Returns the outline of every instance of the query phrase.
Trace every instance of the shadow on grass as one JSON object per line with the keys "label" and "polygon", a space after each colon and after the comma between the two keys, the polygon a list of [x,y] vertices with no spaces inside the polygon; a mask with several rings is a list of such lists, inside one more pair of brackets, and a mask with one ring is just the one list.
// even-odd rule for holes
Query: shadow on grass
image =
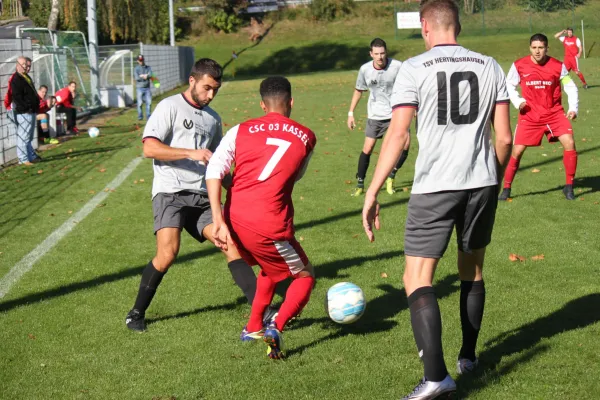
{"label": "shadow on grass", "polygon": [[[574,184],[576,199],[587,194],[596,192],[600,190],[600,176],[594,177],[575,178]],[[557,191],[561,191],[564,187],[564,185],[559,185],[552,188],[547,189],[533,192],[525,193],[520,195],[512,196],[514,198],[545,194]],[[582,192],[578,192],[579,189],[582,189]]]}
{"label": "shadow on grass", "polygon": [[[367,299],[367,307],[365,313],[360,320],[353,324],[347,325],[340,325],[333,323],[330,319],[326,317],[315,319],[306,319],[300,318],[296,323],[292,325],[292,329],[296,329],[316,324],[321,324],[323,329],[333,331],[329,334],[312,342],[292,349],[287,352],[288,357],[301,354],[306,350],[328,341],[344,337],[350,335],[362,335],[382,332],[390,330],[396,326],[398,322],[389,320],[402,311],[408,309],[407,299],[404,290],[395,287],[389,284],[382,284],[377,286],[381,290],[386,293],[372,300]],[[461,289],[456,285],[459,275],[453,274],[445,277],[435,285],[436,294],[439,299],[447,297]]]}
{"label": "shadow on grass", "polygon": [[[20,169],[29,173],[18,176],[18,184],[4,185],[0,198],[0,207],[6,207],[9,202],[18,202],[10,206],[10,212],[3,213],[0,217],[0,237],[6,236],[14,229],[29,219],[36,211],[54,198],[61,196],[62,192],[74,185],[81,182],[81,177],[93,170],[112,156],[112,151],[116,151],[130,146],[126,144],[118,144],[110,147],[98,147],[44,156],[44,161],[27,169],[20,166],[14,167],[15,174]],[[82,157],[96,155],[99,156],[90,163]],[[37,169],[44,171],[44,175],[36,174]],[[64,169],[64,176],[58,175]],[[74,143],[74,147],[79,145]],[[124,138],[119,141],[127,140]]]}
{"label": "shadow on grass", "polygon": [[[262,41],[269,33],[275,25],[278,22],[273,22],[266,30],[257,40],[255,43],[240,50],[235,53],[238,57],[242,54],[249,49],[251,49],[259,45]],[[223,66],[223,70],[225,70],[231,63],[235,61],[235,59],[231,57]]]}
{"label": "shadow on grass", "polygon": [[[0,303],[0,312],[5,312],[24,305],[29,305],[49,300],[67,295],[83,290],[91,289],[101,285],[114,282],[133,277],[140,276],[147,264],[129,268],[113,273],[99,276],[85,281],[72,283],[43,291],[12,300]],[[177,262],[188,261],[214,254],[220,251],[215,247],[209,247],[209,248],[197,251],[178,257]],[[133,304],[134,297],[130,300]]]}
{"label": "shadow on grass", "polygon": [[[460,375],[457,381],[459,398],[467,398],[469,394],[476,392],[489,385],[497,383],[504,376],[509,374],[520,365],[533,359],[552,348],[547,344],[543,344],[539,342],[559,334],[587,327],[600,321],[600,293],[595,293],[572,300],[567,303],[560,309],[546,316],[512,330],[507,331],[488,341],[485,345],[486,349],[479,354],[480,366],[473,375]],[[502,358],[518,355],[518,357],[507,362],[501,363]]]}
{"label": "shadow on grass", "polygon": [[237,71],[236,76],[249,76],[253,77],[276,74],[288,75],[302,73],[310,73],[322,71],[356,69],[369,60],[368,47],[364,46],[351,46],[343,44],[327,42],[317,42],[305,46],[289,47],[277,51],[266,58],[260,64],[240,67]]}

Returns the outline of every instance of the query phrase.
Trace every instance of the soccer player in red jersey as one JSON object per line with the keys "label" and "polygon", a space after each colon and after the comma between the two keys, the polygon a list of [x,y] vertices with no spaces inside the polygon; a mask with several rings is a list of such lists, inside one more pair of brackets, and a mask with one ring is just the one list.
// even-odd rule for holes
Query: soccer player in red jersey
{"label": "soccer player in red jersey", "polygon": [[573,35],[573,28],[568,28],[555,34],[554,37],[560,40],[563,44],[565,52],[564,61],[563,61],[567,71],[573,70],[578,76],[583,84],[584,89],[588,88],[585,78],[579,69],[579,65],[578,61],[581,56],[583,48],[580,39]]}
{"label": "soccer player in red jersey", "polygon": [[[213,233],[218,247],[225,249],[234,242],[241,254],[250,265],[259,265],[261,269],[257,279],[257,287],[249,321],[242,333],[242,340],[263,339],[269,346],[269,357],[273,359],[284,358],[282,332],[287,322],[298,314],[308,302],[315,280],[312,266],[302,248],[294,236],[292,192],[296,181],[303,176],[316,143],[316,136],[310,129],[290,119],[293,102],[290,83],[286,78],[277,76],[265,79],[260,85],[261,107],[267,115],[238,124],[227,132],[208,164],[206,180],[213,217]],[[264,330],[262,315],[273,299],[276,284],[287,278],[293,279],[279,312],[268,327]],[[222,180],[230,171],[233,163],[235,167],[223,214],[220,205]]]}
{"label": "soccer player in red jersey", "polygon": [[[507,88],[512,104],[520,111],[514,137],[514,144],[510,160],[504,174],[504,188],[498,200],[507,200],[511,193],[511,186],[519,166],[520,160],[527,147],[540,145],[545,133],[549,142],[559,141],[563,147],[563,162],[566,174],[566,183],[563,192],[567,200],[574,200],[573,183],[577,165],[577,154],[570,120],[576,119],[578,110],[578,88],[569,76],[564,64],[560,61],[547,55],[548,45],[548,38],[542,34],[534,34],[530,40],[530,47],[531,55],[522,58],[514,62],[507,75]],[[568,97],[568,111],[565,115],[561,100],[561,82]],[[521,95],[516,90],[516,85],[521,85]]]}

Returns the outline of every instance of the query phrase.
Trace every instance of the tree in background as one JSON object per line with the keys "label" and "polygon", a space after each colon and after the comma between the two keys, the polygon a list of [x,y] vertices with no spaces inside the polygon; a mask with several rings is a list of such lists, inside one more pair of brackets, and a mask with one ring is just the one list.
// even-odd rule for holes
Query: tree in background
{"label": "tree in background", "polygon": [[[168,1],[146,0],[97,0],[98,35],[101,44],[116,43],[132,43],[141,41],[148,43],[167,43],[169,39]],[[29,3],[25,12],[32,20],[36,26],[47,26],[53,30],[75,30],[87,32],[87,0],[58,0],[46,1],[36,0]]]}

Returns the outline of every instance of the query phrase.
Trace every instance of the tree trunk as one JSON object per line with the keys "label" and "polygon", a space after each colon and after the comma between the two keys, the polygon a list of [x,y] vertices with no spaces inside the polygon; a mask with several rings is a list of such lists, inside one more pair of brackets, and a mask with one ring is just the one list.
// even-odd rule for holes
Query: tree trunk
{"label": "tree trunk", "polygon": [[52,0],[52,3],[50,15],[48,21],[48,29],[52,31],[53,31],[57,30],[58,26],[59,15],[60,9],[60,0]]}

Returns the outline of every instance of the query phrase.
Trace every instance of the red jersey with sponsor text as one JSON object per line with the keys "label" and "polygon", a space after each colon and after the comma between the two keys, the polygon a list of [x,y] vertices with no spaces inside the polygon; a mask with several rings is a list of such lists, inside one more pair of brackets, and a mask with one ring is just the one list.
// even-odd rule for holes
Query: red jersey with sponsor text
{"label": "red jersey with sponsor text", "polygon": [[270,113],[265,116],[247,121],[239,125],[235,142],[235,166],[232,185],[228,192],[224,215],[237,225],[273,240],[289,240],[294,237],[292,192],[296,179],[316,144],[316,136],[310,129],[278,113]]}
{"label": "red jersey with sponsor text", "polygon": [[558,113],[565,113],[561,103],[561,77],[567,74],[562,62],[550,56],[544,65],[534,63],[529,55],[516,61],[514,64],[519,75],[522,96],[526,101],[530,109],[525,114],[521,114],[518,118],[534,122],[539,122],[552,115]]}
{"label": "red jersey with sponsor text", "polygon": [[579,51],[579,49],[577,45],[578,39],[575,35],[571,37],[565,36],[563,41],[562,41],[565,51],[565,57],[574,57],[578,55]]}

